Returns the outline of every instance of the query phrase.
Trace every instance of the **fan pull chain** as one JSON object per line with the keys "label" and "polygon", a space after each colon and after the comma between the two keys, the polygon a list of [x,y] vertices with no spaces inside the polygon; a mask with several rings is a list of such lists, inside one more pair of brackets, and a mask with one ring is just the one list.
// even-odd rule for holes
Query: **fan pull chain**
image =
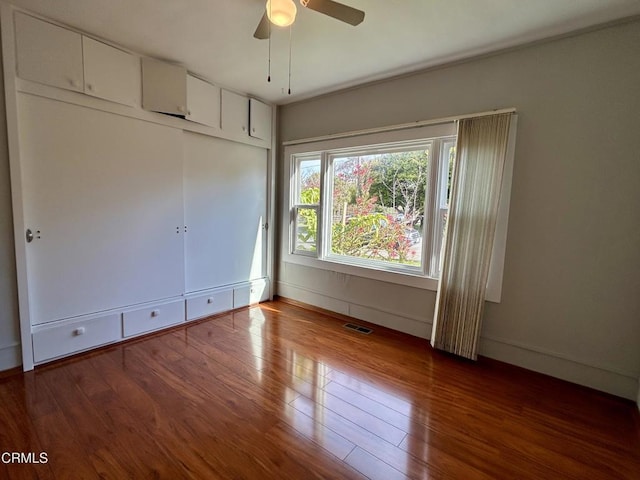
{"label": "fan pull chain", "polygon": [[291,69],[292,47],[292,25],[290,25],[289,28],[289,56],[288,77],[288,94],[291,95]]}
{"label": "fan pull chain", "polygon": [[[268,25],[268,76],[267,80],[270,84],[271,80],[271,23],[269,20]],[[270,10],[269,14],[271,15],[271,4],[269,4],[269,8]]]}
{"label": "fan pull chain", "polygon": [[268,76],[267,81],[271,83],[271,32],[270,21],[269,23],[269,31],[268,36],[269,34],[268,43]]}

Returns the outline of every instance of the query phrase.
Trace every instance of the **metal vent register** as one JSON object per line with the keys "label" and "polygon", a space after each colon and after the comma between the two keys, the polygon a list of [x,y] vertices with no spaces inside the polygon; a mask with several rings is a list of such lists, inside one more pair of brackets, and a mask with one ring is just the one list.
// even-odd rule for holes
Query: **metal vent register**
{"label": "metal vent register", "polygon": [[343,325],[344,327],[364,334],[369,334],[373,332],[373,330],[365,327],[349,323],[347,323]]}

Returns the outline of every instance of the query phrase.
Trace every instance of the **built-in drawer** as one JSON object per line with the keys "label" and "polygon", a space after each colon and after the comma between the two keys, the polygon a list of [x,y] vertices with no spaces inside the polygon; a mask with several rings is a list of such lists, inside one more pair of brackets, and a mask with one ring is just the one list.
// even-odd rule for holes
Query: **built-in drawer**
{"label": "built-in drawer", "polygon": [[250,293],[251,287],[248,285],[242,286],[234,288],[233,293],[233,308],[239,308],[250,304]]}
{"label": "built-in drawer", "polygon": [[37,363],[85,350],[105,344],[120,340],[122,336],[121,315],[117,313],[96,317],[89,317],[85,319],[69,322],[59,325],[45,326],[33,331],[32,335],[34,362]]}
{"label": "built-in drawer", "polygon": [[191,320],[204,317],[233,309],[233,290],[227,290],[219,291],[195,297],[188,298],[186,302],[187,314],[187,320]]}
{"label": "built-in drawer", "polygon": [[181,323],[185,321],[185,304],[183,300],[179,300],[134,310],[128,311],[123,314],[123,336],[127,337]]}
{"label": "built-in drawer", "polygon": [[261,279],[253,281],[249,284],[236,287],[233,291],[233,307],[238,308],[252,304],[255,304],[264,301],[268,298],[268,285],[266,280]]}
{"label": "built-in drawer", "polygon": [[251,282],[250,293],[250,304],[260,303],[269,300],[269,286],[268,281],[264,279],[259,280],[255,280]]}

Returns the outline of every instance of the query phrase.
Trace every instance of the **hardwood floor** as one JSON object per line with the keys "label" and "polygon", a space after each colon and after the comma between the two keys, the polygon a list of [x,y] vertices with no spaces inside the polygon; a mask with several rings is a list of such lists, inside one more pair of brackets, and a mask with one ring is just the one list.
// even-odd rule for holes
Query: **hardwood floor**
{"label": "hardwood floor", "polygon": [[277,300],[38,368],[26,374],[18,373],[0,378],[0,448],[4,452],[47,452],[47,464],[0,464],[0,478],[74,478],[262,479],[363,478],[390,480],[403,478],[464,479],[640,479],[640,431],[636,406],[630,402],[483,358],[476,364],[433,351],[427,342],[375,326],[371,336],[344,329],[339,320]]}

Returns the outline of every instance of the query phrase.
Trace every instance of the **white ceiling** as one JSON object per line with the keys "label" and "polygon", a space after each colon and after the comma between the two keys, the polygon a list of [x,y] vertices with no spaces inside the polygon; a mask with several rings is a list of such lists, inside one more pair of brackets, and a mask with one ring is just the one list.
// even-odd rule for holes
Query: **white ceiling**
{"label": "white ceiling", "polygon": [[264,11],[265,0],[12,0],[13,4],[121,45],[137,52],[183,64],[191,71],[219,85],[251,94],[275,103],[283,104],[346,87],[461,59],[529,42],[629,16],[640,14],[640,0],[346,0],[342,2],[367,12],[362,25],[352,27],[298,5],[298,16],[292,30],[292,52],[291,95],[287,94],[289,29],[274,29],[272,35],[271,83],[267,83],[268,40],[254,40],[253,33]]}

